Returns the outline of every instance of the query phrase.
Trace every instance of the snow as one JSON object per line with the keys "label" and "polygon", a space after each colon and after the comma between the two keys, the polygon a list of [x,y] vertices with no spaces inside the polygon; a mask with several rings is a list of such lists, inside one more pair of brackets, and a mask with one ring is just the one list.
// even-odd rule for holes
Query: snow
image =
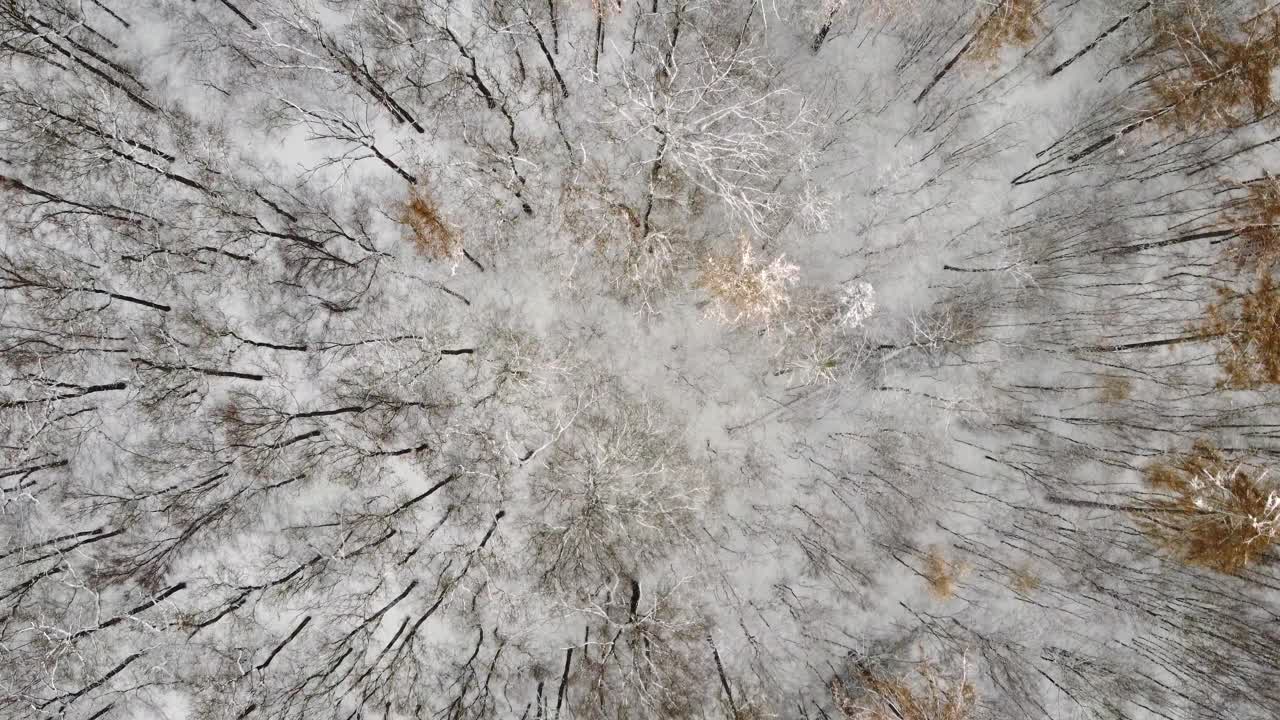
{"label": "snow", "polygon": [[[832,681],[857,687],[860,669],[906,678],[905,668],[961,664],[977,695],[975,717],[1263,718],[1273,671],[1274,565],[1226,578],[1178,563],[1141,533],[1125,507],[1151,499],[1143,468],[1204,436],[1261,462],[1276,458],[1273,390],[1223,390],[1212,344],[1126,345],[1187,335],[1218,287],[1240,281],[1214,259],[1214,238],[1117,253],[1207,226],[1221,187],[1189,168],[1272,137],[1273,127],[1202,133],[1180,145],[1171,129],[1147,127],[1074,165],[1053,142],[1080,149],[1138,102],[1138,67],[1121,60],[1148,40],[1150,20],[1136,17],[1057,76],[1047,73],[1139,3],[1045,1],[1038,40],[983,62],[963,58],[916,101],[987,14],[990,3],[654,3],[440,3],[241,0],[253,29],[222,3],[112,2],[130,30],[89,4],[31,0],[32,12],[79,12],[117,46],[64,30],[123,63],[163,111],[145,112],[95,75],[24,60],[2,88],[111,130],[94,137],[37,109],[0,109],[1,173],[92,206],[111,204],[151,219],[113,224],[87,212],[60,219],[28,194],[5,211],[0,254],[57,276],[57,283],[0,294],[0,323],[13,340],[46,334],[59,342],[28,357],[5,348],[2,404],[6,416],[0,482],[0,588],[19,588],[38,569],[60,569],[15,597],[0,630],[0,657],[21,671],[0,683],[0,712],[118,717],[804,717],[835,716]],[[413,175],[468,254],[436,259],[417,251],[400,219],[410,188],[392,164]],[[1261,147],[1215,166],[1213,174],[1255,178],[1275,148]],[[563,97],[529,23],[550,43],[554,10]],[[95,628],[181,581],[186,587],[124,622]],[[119,381],[127,388],[58,400],[59,387]],[[70,288],[91,286],[172,306],[164,312]],[[1280,495],[1272,492],[1253,526],[1275,538]],[[98,526],[122,531],[100,542],[42,541]],[[127,161],[125,154],[197,181],[204,192]],[[396,120],[381,92],[409,110],[425,131]],[[1204,667],[1235,653],[1249,656],[1215,677]],[[834,25],[816,54],[812,33],[829,13]],[[593,7],[606,19],[597,66]],[[1010,183],[1043,161],[1044,180]],[[95,685],[131,652],[143,659]],[[171,163],[139,149],[140,139],[175,156]]]}

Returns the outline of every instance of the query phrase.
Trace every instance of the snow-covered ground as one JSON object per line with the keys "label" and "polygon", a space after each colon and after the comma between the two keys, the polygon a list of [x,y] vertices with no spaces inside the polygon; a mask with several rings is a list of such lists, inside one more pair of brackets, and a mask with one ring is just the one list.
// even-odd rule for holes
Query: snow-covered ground
{"label": "snow-covered ground", "polygon": [[1275,156],[1271,69],[1280,58],[1277,10],[1249,2],[1056,0],[590,1],[545,0],[6,0],[0,7],[0,193],[0,418],[0,716],[99,718],[840,718],[847,720],[1270,718],[1280,704],[1279,493],[1266,467],[1277,458],[1280,307],[1265,283],[1280,252],[1265,172]]}

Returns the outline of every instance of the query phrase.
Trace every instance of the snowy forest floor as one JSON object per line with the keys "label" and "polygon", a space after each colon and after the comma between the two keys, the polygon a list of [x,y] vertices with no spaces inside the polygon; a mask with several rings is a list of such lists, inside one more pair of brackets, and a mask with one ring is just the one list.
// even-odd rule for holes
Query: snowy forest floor
{"label": "snowy forest floor", "polygon": [[667,0],[572,2],[561,0],[0,0],[0,433],[0,667],[0,716],[98,718],[691,718],[1265,720],[1280,703],[1280,487],[1268,469],[1280,455],[1280,301],[1273,277],[1280,254],[1280,183],[1267,174],[1277,130],[1272,68],[1280,61],[1280,10],[1250,1],[966,0]]}

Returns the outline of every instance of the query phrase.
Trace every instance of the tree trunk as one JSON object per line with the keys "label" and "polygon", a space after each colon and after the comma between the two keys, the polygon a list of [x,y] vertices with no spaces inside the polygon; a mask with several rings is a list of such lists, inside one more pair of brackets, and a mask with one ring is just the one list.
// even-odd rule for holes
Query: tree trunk
{"label": "tree trunk", "polygon": [[547,0],[547,4],[553,33],[553,52],[558,55],[558,45],[559,31],[557,6],[555,0]]}
{"label": "tree trunk", "polygon": [[984,20],[961,48],[943,67],[932,79],[915,99],[912,104],[918,104],[943,78],[958,62],[970,48],[987,25],[1000,10],[998,6]]}
{"label": "tree trunk", "polygon": [[1094,40],[1068,59],[1057,66],[1049,73],[1049,77],[1053,77],[1072,64],[1081,57],[1093,49],[1103,40],[1126,23],[1135,15],[1147,9],[1152,5],[1149,1],[1130,13],[1124,16],[1097,36]]}
{"label": "tree trunk", "polygon": [[569,98],[569,91],[565,82],[556,64],[552,53],[548,50],[540,31],[531,19],[528,23],[533,31],[538,44],[554,75],[561,89],[563,98]]}
{"label": "tree trunk", "polygon": [[1102,345],[1092,346],[1085,349],[1100,352],[1117,352],[1134,349],[1168,346],[1211,339],[1219,336],[1215,334],[1199,334],[1187,336],[1114,345]]}
{"label": "tree trunk", "polygon": [[827,15],[824,22],[815,35],[811,44],[811,49],[814,54],[818,53],[826,39],[831,29],[834,17],[834,10]]}

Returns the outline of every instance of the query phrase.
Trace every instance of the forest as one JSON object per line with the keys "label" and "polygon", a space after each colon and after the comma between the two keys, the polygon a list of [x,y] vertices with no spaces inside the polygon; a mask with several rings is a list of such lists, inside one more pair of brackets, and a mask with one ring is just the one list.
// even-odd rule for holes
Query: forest
{"label": "forest", "polygon": [[0,0],[0,720],[1275,720],[1280,717],[1280,170],[1280,4],[1272,0]]}

